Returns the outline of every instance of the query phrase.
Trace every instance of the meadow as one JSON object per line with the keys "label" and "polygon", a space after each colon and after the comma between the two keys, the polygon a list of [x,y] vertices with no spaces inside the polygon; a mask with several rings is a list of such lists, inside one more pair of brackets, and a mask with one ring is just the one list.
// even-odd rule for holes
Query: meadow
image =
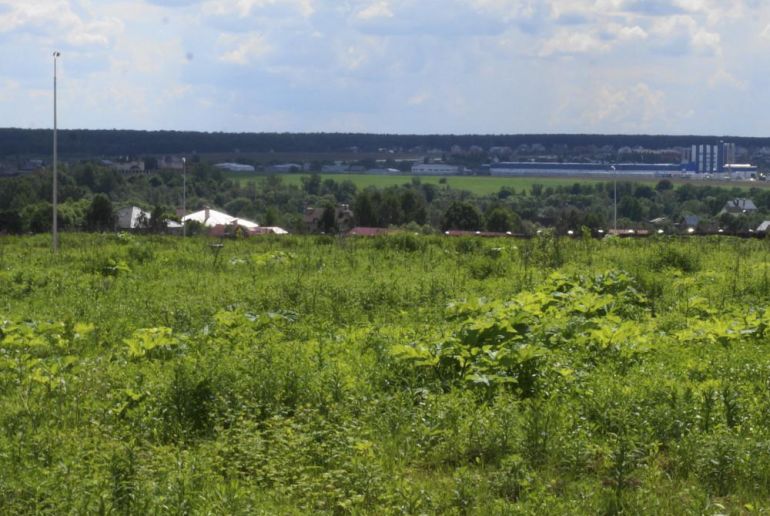
{"label": "meadow", "polygon": [[59,255],[50,252],[50,236],[0,237],[0,512],[7,514],[745,514],[770,511],[770,323],[769,242],[728,238],[558,239],[547,233],[531,240],[424,237],[405,233],[369,239],[296,236],[224,241],[222,248],[205,238],[64,233]]}
{"label": "meadow", "polygon": [[[518,192],[531,192],[533,184],[545,187],[568,187],[578,184],[610,183],[614,180],[611,175],[590,177],[586,176],[554,176],[550,177],[536,176],[513,176],[509,177],[489,176],[414,176],[410,174],[394,175],[351,174],[319,174],[322,180],[331,179],[337,182],[350,181],[360,190],[370,187],[381,189],[409,184],[415,179],[424,184],[433,184],[438,186],[467,191],[479,196],[492,195],[496,194],[503,188],[508,188]],[[675,186],[690,184],[697,186],[709,186],[727,188],[738,188],[746,190],[750,188],[765,188],[770,186],[767,182],[759,181],[752,182],[705,180],[694,181],[675,178],[672,182]],[[655,186],[661,178],[624,176],[618,178],[618,182],[640,184]],[[303,177],[308,177],[309,173],[299,173],[297,174],[278,174],[285,184],[301,187]],[[226,176],[243,184],[267,177],[259,174],[230,173]]]}
{"label": "meadow", "polygon": [[[320,174],[322,180],[331,179],[337,182],[350,181],[360,190],[370,187],[375,187],[380,189],[412,183],[413,179],[417,179],[424,184],[432,184],[443,187],[447,186],[453,189],[468,191],[476,195],[490,195],[497,194],[503,187],[512,188],[518,191],[530,191],[533,184],[543,185],[544,187],[571,186],[575,184],[595,183],[611,181],[611,178],[559,177],[502,177],[480,176],[412,176],[411,174],[395,175],[352,174]],[[303,177],[308,177],[308,172],[298,174],[283,174],[279,175],[286,184],[301,186]],[[228,177],[232,177],[242,183],[253,181],[255,177],[265,177],[243,174],[229,174]],[[645,182],[653,186],[658,182],[648,178]]]}

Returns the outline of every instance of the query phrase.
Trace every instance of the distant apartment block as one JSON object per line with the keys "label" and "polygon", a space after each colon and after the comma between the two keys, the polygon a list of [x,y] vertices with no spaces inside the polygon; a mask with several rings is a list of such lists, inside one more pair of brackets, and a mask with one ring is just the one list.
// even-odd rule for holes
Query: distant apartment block
{"label": "distant apartment block", "polygon": [[696,144],[685,150],[684,160],[687,164],[688,171],[702,173],[717,173],[735,171],[739,170],[745,172],[756,172],[756,168],[749,165],[736,163],[736,147],[735,143],[727,142],[721,142],[717,144]]}

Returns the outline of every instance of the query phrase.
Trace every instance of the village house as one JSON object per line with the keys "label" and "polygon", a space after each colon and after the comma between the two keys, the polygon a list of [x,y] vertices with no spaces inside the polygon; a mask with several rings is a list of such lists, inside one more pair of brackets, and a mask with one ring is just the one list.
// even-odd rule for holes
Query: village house
{"label": "village house", "polygon": [[731,214],[742,214],[757,212],[757,207],[751,199],[743,198],[737,198],[731,200],[726,203],[720,214],[728,213]]}

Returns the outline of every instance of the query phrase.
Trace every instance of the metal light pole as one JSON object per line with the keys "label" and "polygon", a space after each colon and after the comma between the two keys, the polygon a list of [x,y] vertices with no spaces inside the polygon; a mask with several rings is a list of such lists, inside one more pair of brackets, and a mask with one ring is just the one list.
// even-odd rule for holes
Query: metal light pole
{"label": "metal light pole", "polygon": [[186,225],[184,219],[186,215],[186,158],[184,157],[182,158],[183,166],[183,210],[182,221],[183,237],[186,237]]}
{"label": "metal light pole", "polygon": [[617,235],[617,175],[616,168],[613,164],[610,169],[613,171],[614,181],[614,211],[613,224],[613,228]]}
{"label": "metal light pole", "polygon": [[52,233],[52,245],[54,253],[58,252],[59,246],[58,223],[58,192],[57,163],[58,159],[57,152],[57,58],[61,56],[59,51],[53,51],[53,58],[54,71],[53,80],[53,196],[52,200],[53,208]]}

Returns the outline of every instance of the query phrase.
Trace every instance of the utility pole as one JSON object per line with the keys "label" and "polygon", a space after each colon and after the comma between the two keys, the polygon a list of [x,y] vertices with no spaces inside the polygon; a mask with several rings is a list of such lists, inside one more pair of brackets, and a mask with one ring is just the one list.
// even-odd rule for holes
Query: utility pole
{"label": "utility pole", "polygon": [[186,226],[184,218],[186,215],[186,157],[182,157],[183,167],[183,196],[182,223],[183,237],[186,237]]}
{"label": "utility pole", "polygon": [[53,80],[53,196],[52,200],[53,208],[52,233],[52,242],[53,252],[57,254],[59,247],[58,222],[58,187],[57,166],[58,162],[57,135],[57,60],[60,55],[60,51],[53,51],[53,58],[54,71]]}
{"label": "utility pole", "polygon": [[613,227],[617,235],[617,173],[616,168],[613,164],[610,169],[613,171],[614,181],[614,208]]}

